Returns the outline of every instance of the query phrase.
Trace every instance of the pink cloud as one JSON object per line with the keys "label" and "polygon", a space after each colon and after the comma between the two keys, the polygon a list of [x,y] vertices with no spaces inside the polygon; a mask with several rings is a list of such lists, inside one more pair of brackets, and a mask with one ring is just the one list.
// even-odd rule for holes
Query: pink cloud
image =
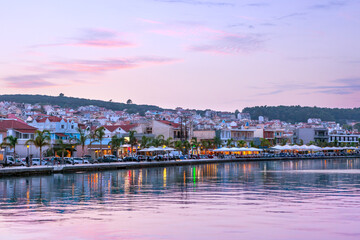
{"label": "pink cloud", "polygon": [[[0,79],[5,83],[7,87],[20,89],[41,88],[64,86],[76,83],[85,84],[91,83],[86,74],[97,74],[110,71],[135,68],[160,64],[169,64],[181,60],[172,58],[158,57],[138,57],[136,58],[110,59],[98,60],[77,60],[71,61],[55,62],[44,64],[39,67],[32,67],[31,70],[37,72],[39,74],[11,76]],[[81,79],[82,76],[86,76],[86,80]],[[73,79],[76,77],[76,81]]]}
{"label": "pink cloud", "polygon": [[102,60],[84,60],[64,62],[55,62],[51,64],[54,67],[67,71],[81,72],[98,73],[108,71],[119,70],[124,69],[128,69],[140,67],[145,65],[162,64],[172,63],[180,60],[170,58],[150,57],[143,57],[139,58],[108,59]]}
{"label": "pink cloud", "polygon": [[43,47],[66,46],[71,46],[92,47],[111,48],[128,47],[132,47],[137,45],[132,42],[124,39],[126,38],[121,34],[115,31],[104,29],[83,29],[79,37],[73,38],[72,41],[62,43],[44,44],[33,46],[36,47]]}
{"label": "pink cloud", "polygon": [[42,88],[58,86],[58,84],[55,84],[47,80],[44,79],[48,77],[49,76],[43,75],[22,75],[18,76],[13,76],[2,79],[6,82],[7,87],[14,88],[18,88],[22,89],[27,88]]}

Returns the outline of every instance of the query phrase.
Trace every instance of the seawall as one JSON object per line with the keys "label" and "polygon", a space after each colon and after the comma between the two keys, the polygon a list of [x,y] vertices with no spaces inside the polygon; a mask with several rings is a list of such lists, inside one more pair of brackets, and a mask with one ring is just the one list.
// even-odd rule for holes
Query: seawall
{"label": "seawall", "polygon": [[297,158],[293,157],[261,158],[238,158],[220,159],[216,158],[212,159],[199,159],[179,160],[163,161],[141,162],[130,162],[108,163],[89,164],[73,165],[45,166],[19,167],[14,167],[0,168],[0,177],[15,176],[44,175],[59,173],[85,172],[102,171],[110,170],[127,169],[149,168],[154,167],[182,166],[187,165],[194,165],[214,163],[239,162],[271,161],[287,161],[291,160],[295,161],[300,160],[331,159],[337,159],[360,158],[360,155],[352,155],[350,156],[332,156],[310,157],[301,157]]}

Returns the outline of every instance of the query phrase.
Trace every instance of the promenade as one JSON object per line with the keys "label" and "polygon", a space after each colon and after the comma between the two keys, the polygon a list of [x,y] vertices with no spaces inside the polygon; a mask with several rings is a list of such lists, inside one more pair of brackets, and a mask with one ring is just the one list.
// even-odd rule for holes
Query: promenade
{"label": "promenade", "polygon": [[273,161],[303,160],[326,159],[339,159],[360,158],[360,155],[350,155],[348,156],[328,156],[306,157],[276,157],[268,158],[264,157],[258,158],[226,158],[222,159],[218,158],[208,159],[197,159],[179,160],[163,161],[141,162],[129,162],[107,163],[85,164],[67,165],[45,166],[19,167],[12,167],[0,168],[0,177],[15,176],[44,175],[63,173],[83,172],[100,171],[124,169],[150,168],[153,167],[165,167],[176,166],[205,164],[214,163],[237,162]]}

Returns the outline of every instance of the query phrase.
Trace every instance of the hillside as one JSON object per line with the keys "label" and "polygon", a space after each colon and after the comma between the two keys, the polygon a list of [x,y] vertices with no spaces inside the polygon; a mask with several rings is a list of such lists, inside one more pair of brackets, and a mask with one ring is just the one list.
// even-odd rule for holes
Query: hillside
{"label": "hillside", "polygon": [[8,101],[20,103],[39,104],[45,105],[49,104],[50,105],[57,105],[63,107],[76,108],[80,106],[93,105],[97,106],[102,107],[116,111],[121,111],[125,109],[130,113],[140,113],[142,116],[147,110],[160,111],[165,110],[157,106],[151,105],[145,105],[129,104],[114,102],[88,99],[71,97],[61,96],[32,95],[17,94],[15,95],[0,95],[0,101]]}
{"label": "hillside", "polygon": [[258,119],[259,116],[265,116],[271,119],[278,119],[284,121],[293,123],[298,122],[306,122],[308,118],[319,118],[325,121],[335,121],[340,123],[344,123],[348,120],[360,121],[360,108],[347,109],[339,108],[326,108],[312,107],[290,106],[258,106],[256,107],[248,107],[244,108],[242,112],[250,113],[252,119]]}

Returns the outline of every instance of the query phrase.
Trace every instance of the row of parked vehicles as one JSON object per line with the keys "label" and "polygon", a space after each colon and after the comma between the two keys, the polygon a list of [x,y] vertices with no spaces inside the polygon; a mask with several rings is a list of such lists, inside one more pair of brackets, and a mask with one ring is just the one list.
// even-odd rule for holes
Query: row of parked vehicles
{"label": "row of parked vehicles", "polygon": [[[50,165],[54,165],[61,164],[61,158],[57,157],[44,157],[40,162],[40,158],[33,158],[28,160],[31,161],[31,165],[34,166],[45,165],[43,166]],[[15,160],[13,156],[6,156],[6,160],[3,160],[2,163],[3,165],[12,166],[25,166],[28,164],[26,160],[26,158],[16,158]],[[94,161],[89,157],[84,156],[86,157],[64,157],[63,162],[65,164],[75,164],[90,163],[94,163]]]}
{"label": "row of parked vehicles", "polygon": [[[123,158],[119,157],[119,158],[113,155],[106,155],[102,157],[96,159],[92,159],[88,154],[83,157],[64,157],[63,160],[59,157],[44,157],[40,163],[40,158],[31,158],[31,166],[49,166],[62,164],[73,164],[71,165],[80,164],[108,163],[115,162],[131,162],[154,161],[168,161],[173,160],[196,159],[206,159],[215,157],[210,155],[165,155],[147,156],[143,155],[131,156],[127,156]],[[6,163],[7,161],[7,166],[27,166],[26,158],[18,158],[14,159],[13,156],[7,156]],[[3,160],[3,165],[5,165],[4,162]]]}

